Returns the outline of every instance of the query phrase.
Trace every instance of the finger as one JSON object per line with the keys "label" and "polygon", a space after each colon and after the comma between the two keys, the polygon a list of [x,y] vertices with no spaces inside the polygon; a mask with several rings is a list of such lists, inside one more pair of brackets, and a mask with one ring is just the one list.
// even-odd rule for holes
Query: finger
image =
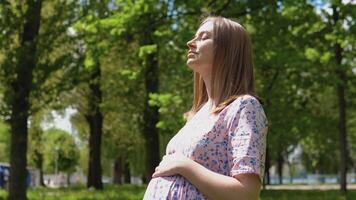
{"label": "finger", "polygon": [[156,170],[158,171],[154,172],[152,176],[153,178],[157,177],[162,176],[163,172],[162,174],[162,171]]}
{"label": "finger", "polygon": [[166,172],[162,171],[158,171],[156,172],[151,176],[154,177],[162,177],[167,175]]}

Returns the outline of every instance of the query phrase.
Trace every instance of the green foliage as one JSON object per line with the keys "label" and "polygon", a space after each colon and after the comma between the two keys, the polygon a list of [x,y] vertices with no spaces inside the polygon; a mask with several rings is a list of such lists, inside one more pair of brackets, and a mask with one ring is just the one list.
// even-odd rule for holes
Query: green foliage
{"label": "green foliage", "polygon": [[10,145],[10,134],[8,125],[1,121],[0,122],[0,162],[3,162],[8,163],[9,161]]}
{"label": "green foliage", "polygon": [[[349,40],[342,36],[346,31],[350,33],[348,29],[332,26],[332,17],[324,14],[317,14],[315,6],[305,1],[284,1],[277,4],[266,4],[265,9],[257,10],[251,17],[241,18],[242,22],[250,27],[259,27],[251,33],[255,56],[257,87],[259,94],[265,101],[264,107],[269,121],[268,145],[271,153],[271,159],[276,160],[280,152],[286,158],[297,144],[302,144],[304,153],[303,160],[308,171],[336,173],[338,167],[334,160],[339,158],[337,143],[338,139],[337,134],[338,107],[335,89],[335,84],[338,80],[335,71],[335,60],[334,43]],[[350,15],[346,11],[342,16]],[[341,10],[345,6],[339,5]],[[351,53],[346,50],[346,54]],[[350,45],[353,43],[345,42]]]}
{"label": "green foliage", "polygon": [[29,129],[29,135],[28,150],[27,154],[28,160],[28,165],[39,169],[43,167],[43,157],[44,151],[45,141],[43,141],[43,131],[41,125],[42,120],[44,116],[43,117],[43,113],[40,112],[35,115],[32,116],[30,121],[31,121]]}
{"label": "green foliage", "polygon": [[[74,10],[77,9],[78,4],[74,1],[64,2],[55,0],[57,1],[47,1],[43,2],[41,16],[41,22],[36,50],[36,65],[33,71],[32,84],[32,89],[30,97],[31,101],[31,113],[37,112],[40,108],[56,101],[60,93],[67,90],[71,87],[71,83],[78,78],[74,75],[77,73],[76,68],[81,62],[78,56],[75,37],[74,36],[68,37],[68,30],[74,21],[76,21],[78,16]],[[0,75],[1,85],[6,87],[4,101],[11,101],[11,94],[8,90],[8,85],[13,79],[16,74],[14,68],[18,63],[18,56],[20,52],[19,43],[21,28],[26,20],[23,15],[25,8],[25,4],[12,1],[5,3],[0,6],[5,11],[1,22],[5,24],[1,26],[1,30],[7,33],[0,35],[2,44],[0,50],[0,56],[5,58],[0,60]],[[5,109],[11,109],[7,106],[3,106],[2,112],[5,116],[9,114]],[[4,103],[0,99],[0,104]],[[68,76],[69,73],[73,76]]]}
{"label": "green foliage", "polygon": [[149,104],[151,106],[158,106],[159,108],[159,112],[161,116],[165,116],[169,117],[164,119],[166,120],[160,120],[157,124],[157,128],[162,129],[163,133],[167,133],[168,131],[172,131],[172,127],[176,127],[178,122],[179,125],[182,125],[184,119],[182,114],[180,119],[177,120],[177,117],[173,114],[177,111],[175,110],[180,108],[182,104],[182,99],[180,96],[169,93],[164,94],[160,93],[162,94],[151,94],[149,95],[150,99]]}
{"label": "green foliage", "polygon": [[78,163],[79,155],[79,151],[77,146],[72,136],[68,133],[62,130],[53,128],[46,131],[43,136],[43,141],[44,149],[43,149],[45,161],[44,170],[48,173],[54,173],[57,166],[58,171],[69,172],[73,172],[75,169],[75,167]]}
{"label": "green foliage", "polygon": [[153,44],[154,45],[148,45],[142,46],[140,47],[139,54],[138,54],[141,59],[142,59],[146,56],[150,54],[153,54],[157,52],[157,45]]}

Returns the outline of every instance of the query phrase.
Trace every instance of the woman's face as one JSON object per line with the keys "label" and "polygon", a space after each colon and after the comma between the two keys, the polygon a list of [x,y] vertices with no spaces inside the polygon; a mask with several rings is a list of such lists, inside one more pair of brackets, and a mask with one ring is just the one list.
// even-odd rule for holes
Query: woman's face
{"label": "woman's face", "polygon": [[213,22],[211,21],[207,21],[199,28],[194,38],[188,42],[187,41],[187,45],[189,49],[187,57],[187,64],[190,68],[196,72],[198,72],[202,77],[206,76],[210,77],[213,61],[213,55],[214,51],[213,42]]}

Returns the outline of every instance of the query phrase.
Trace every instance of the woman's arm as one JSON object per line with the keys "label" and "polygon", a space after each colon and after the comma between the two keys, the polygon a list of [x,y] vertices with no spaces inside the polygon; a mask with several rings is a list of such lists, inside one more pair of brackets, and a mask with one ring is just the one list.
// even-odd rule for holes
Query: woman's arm
{"label": "woman's arm", "polygon": [[261,184],[258,175],[254,174],[241,174],[236,176],[236,178],[231,177],[220,174],[212,171],[208,169],[196,162],[178,153],[175,153],[170,155],[164,156],[162,161],[156,169],[156,171],[153,175],[153,177],[162,176],[168,176],[176,174],[179,174],[186,178],[189,182],[196,186],[199,190],[211,200],[258,200]]}

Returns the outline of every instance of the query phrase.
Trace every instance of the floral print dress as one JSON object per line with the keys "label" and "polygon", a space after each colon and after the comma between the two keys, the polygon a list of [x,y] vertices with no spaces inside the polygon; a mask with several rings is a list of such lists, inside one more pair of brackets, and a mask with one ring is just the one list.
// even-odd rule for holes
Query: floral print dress
{"label": "floral print dress", "polygon": [[[173,152],[179,152],[209,169],[220,174],[233,177],[239,174],[250,173],[258,174],[262,183],[264,172],[264,167],[266,146],[267,124],[267,120],[263,108],[257,99],[249,95],[245,95],[239,97],[227,106],[217,115],[210,114],[208,103],[203,106],[168,143],[166,150],[167,155]],[[157,177],[152,179],[149,184],[145,193],[144,200],[201,200],[208,199],[194,185],[189,182],[181,175],[173,175],[175,176]]]}

